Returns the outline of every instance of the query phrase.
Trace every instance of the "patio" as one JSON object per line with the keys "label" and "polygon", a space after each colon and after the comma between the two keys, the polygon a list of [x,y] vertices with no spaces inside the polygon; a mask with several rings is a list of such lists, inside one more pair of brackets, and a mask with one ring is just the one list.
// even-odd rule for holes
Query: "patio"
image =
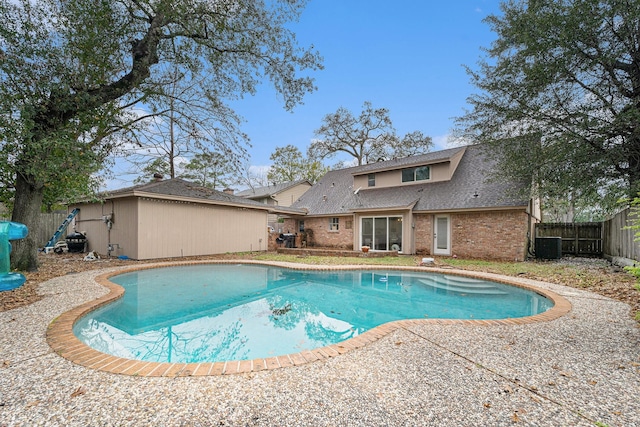
{"label": "patio", "polygon": [[555,321],[509,326],[477,326],[430,323],[401,328],[369,345],[332,358],[295,367],[242,374],[202,377],[148,378],[110,374],[80,367],[55,354],[44,340],[48,323],[69,309],[106,294],[107,290],[92,279],[108,270],[96,270],[59,277],[39,286],[44,298],[33,304],[0,314],[0,425],[310,425],[522,425],[631,426],[640,424],[640,330],[628,316],[629,306],[596,294],[561,286],[521,279],[523,282],[556,292],[571,301],[574,310]]}

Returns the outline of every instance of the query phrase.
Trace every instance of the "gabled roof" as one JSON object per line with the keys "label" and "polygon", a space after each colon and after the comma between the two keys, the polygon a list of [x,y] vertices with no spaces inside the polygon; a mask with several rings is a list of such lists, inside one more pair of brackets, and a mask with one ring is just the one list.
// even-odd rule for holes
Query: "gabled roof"
{"label": "gabled roof", "polygon": [[307,184],[311,187],[311,183],[307,180],[297,180],[299,181],[294,181],[282,183],[261,187],[254,188],[241,191],[236,193],[237,196],[253,199],[262,198],[272,196],[291,188],[301,184]]}
{"label": "gabled roof", "polygon": [[[330,171],[290,207],[307,210],[309,216],[320,216],[345,214],[361,211],[404,209],[412,208],[418,212],[435,212],[440,211],[492,209],[527,206],[528,200],[515,196],[516,190],[524,188],[521,183],[490,181],[490,173],[495,167],[495,162],[483,155],[481,146],[467,146],[428,154],[338,170]],[[389,170],[426,162],[445,161],[461,150],[465,151],[451,179],[446,181],[381,188],[353,189],[353,175],[382,170]]]}
{"label": "gabled roof", "polygon": [[109,199],[129,197],[153,197],[165,199],[200,202],[223,205],[244,207],[271,211],[286,212],[290,213],[297,211],[294,209],[283,209],[277,206],[271,206],[248,199],[208,188],[179,178],[163,180],[112,191],[102,194],[103,199]]}

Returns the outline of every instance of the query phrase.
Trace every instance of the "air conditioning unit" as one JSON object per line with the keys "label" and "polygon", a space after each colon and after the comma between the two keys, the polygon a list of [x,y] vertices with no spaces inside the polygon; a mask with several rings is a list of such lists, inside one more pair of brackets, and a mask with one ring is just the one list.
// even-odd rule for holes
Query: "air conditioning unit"
{"label": "air conditioning unit", "polygon": [[541,259],[560,259],[562,256],[562,237],[535,237],[535,254],[536,258]]}

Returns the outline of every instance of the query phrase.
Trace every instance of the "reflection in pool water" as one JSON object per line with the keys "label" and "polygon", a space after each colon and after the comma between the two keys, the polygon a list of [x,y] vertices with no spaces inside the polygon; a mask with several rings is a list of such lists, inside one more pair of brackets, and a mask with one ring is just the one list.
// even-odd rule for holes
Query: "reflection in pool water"
{"label": "reflection in pool water", "polygon": [[125,288],[124,298],[86,315],[73,328],[79,339],[99,351],[121,357],[149,361],[187,363],[263,358],[318,348],[348,339],[376,326],[398,319],[450,318],[459,319],[499,319],[534,315],[551,308],[552,302],[534,292],[506,285],[458,276],[405,271],[360,270],[334,271],[302,271],[262,265],[207,264],[146,270],[116,276],[109,279]]}

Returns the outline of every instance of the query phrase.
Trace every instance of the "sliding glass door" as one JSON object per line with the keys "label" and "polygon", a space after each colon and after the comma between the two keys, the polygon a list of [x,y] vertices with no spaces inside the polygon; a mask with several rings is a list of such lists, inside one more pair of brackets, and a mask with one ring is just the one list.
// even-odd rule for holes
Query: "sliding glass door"
{"label": "sliding glass door", "polygon": [[373,250],[382,251],[394,250],[392,251],[402,251],[402,216],[391,216],[389,217],[365,217],[361,218],[361,245],[368,246]]}

